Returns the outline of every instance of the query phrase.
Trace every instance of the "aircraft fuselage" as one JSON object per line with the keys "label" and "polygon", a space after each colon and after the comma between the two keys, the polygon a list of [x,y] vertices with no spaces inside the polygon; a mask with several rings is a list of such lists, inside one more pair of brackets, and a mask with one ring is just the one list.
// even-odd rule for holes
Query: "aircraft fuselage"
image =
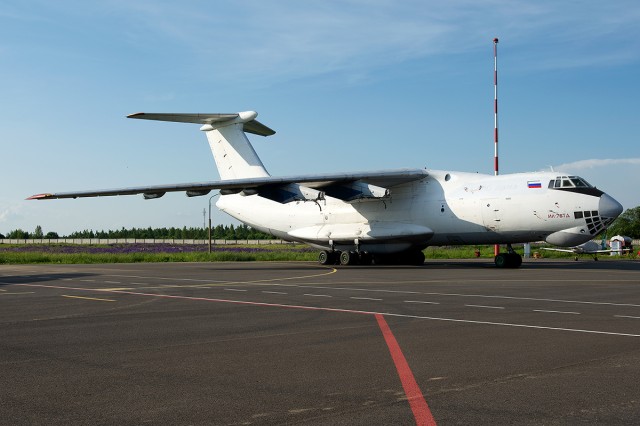
{"label": "aircraft fuselage", "polygon": [[238,194],[221,196],[217,204],[220,209],[246,224],[286,240],[303,242],[322,249],[349,250],[355,249],[375,253],[391,253],[423,248],[434,245],[506,244],[545,240],[558,246],[574,246],[590,240],[619,214],[620,205],[609,196],[594,188],[554,188],[553,183],[561,174],[554,172],[521,173],[496,176],[473,173],[428,170],[428,175],[420,180],[394,186],[387,197],[348,202],[327,196],[325,200],[315,202],[299,201],[282,204],[259,196]]}

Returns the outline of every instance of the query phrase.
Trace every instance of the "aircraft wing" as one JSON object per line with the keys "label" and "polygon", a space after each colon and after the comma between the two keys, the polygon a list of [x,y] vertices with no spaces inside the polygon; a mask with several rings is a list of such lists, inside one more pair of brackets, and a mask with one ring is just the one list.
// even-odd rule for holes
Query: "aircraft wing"
{"label": "aircraft wing", "polygon": [[[159,198],[167,192],[185,192],[189,196],[201,196],[206,195],[212,190],[219,190],[223,193],[229,194],[244,191],[254,194],[263,192],[271,194],[278,191],[290,193],[292,183],[316,190],[325,192],[329,195],[338,198],[350,200],[358,198],[352,194],[367,193],[372,196],[364,196],[360,198],[382,198],[376,189],[382,189],[383,196],[389,195],[387,188],[405,183],[422,179],[428,176],[428,172],[423,169],[398,169],[396,170],[348,173],[335,173],[281,177],[261,177],[190,183],[143,186],[111,189],[37,194],[26,199],[31,200],[37,200],[90,197],[143,194],[146,199]],[[277,201],[284,202],[293,200],[279,195],[274,198],[268,197]]]}
{"label": "aircraft wing", "polygon": [[552,251],[566,252],[569,253],[577,253],[575,249],[568,249],[554,248],[544,247],[540,247],[540,249]]}
{"label": "aircraft wing", "polygon": [[614,250],[609,249],[601,250],[589,250],[581,249],[580,246],[568,249],[555,248],[541,247],[540,248],[544,250],[564,252],[576,254],[588,254],[609,253],[613,251]]}

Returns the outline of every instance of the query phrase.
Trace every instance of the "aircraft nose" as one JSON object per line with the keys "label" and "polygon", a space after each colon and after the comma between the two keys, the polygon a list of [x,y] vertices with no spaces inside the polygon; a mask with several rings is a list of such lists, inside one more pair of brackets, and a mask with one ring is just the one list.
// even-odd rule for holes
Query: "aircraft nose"
{"label": "aircraft nose", "polygon": [[599,208],[600,216],[613,219],[617,218],[623,211],[623,206],[618,202],[610,196],[605,193],[601,195],[599,203]]}

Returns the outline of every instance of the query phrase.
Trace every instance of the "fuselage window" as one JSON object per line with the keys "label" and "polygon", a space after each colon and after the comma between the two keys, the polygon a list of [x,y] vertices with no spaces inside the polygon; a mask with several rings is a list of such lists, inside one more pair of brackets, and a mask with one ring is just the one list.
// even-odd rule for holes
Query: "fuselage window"
{"label": "fuselage window", "polygon": [[577,219],[582,219],[583,217],[583,213],[581,211],[578,211],[574,212],[574,218]]}

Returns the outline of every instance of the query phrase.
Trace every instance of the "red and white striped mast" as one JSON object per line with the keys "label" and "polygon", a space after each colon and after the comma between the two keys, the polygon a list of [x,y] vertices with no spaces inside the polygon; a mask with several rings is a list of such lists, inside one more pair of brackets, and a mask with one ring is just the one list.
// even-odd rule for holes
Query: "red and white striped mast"
{"label": "red and white striped mast", "polygon": [[[493,38],[494,56],[494,174],[496,177],[499,173],[498,158],[498,85],[497,62],[497,50],[498,38]],[[494,247],[494,256],[497,256],[500,252],[500,247],[497,243]]]}
{"label": "red and white striped mast", "polygon": [[498,159],[498,99],[497,58],[497,50],[498,38],[493,38],[494,48],[494,173],[496,176],[499,174]]}

